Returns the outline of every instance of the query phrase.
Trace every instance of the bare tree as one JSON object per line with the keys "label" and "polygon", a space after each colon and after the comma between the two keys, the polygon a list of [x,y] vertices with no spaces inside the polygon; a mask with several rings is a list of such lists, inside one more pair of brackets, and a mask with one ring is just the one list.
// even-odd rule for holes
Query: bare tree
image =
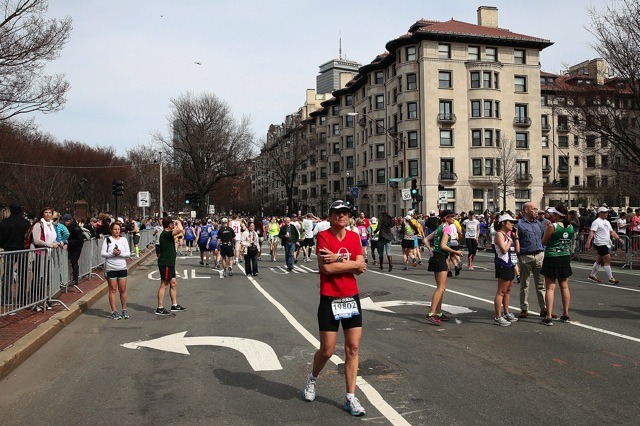
{"label": "bare tree", "polygon": [[526,178],[526,176],[520,176],[517,165],[518,154],[516,150],[515,140],[502,137],[496,142],[496,146],[494,149],[497,183],[494,189],[494,198],[499,194],[498,202],[502,198],[502,210],[507,210],[507,197],[515,195],[515,186],[518,179]]}
{"label": "bare tree", "polygon": [[69,84],[66,80],[64,74],[47,75],[43,72],[46,64],[58,57],[72,30],[72,20],[69,16],[61,20],[44,18],[48,8],[48,0],[2,0],[0,7],[1,18],[0,23],[0,120],[6,120],[17,115],[38,111],[46,113],[58,111],[62,108],[66,100],[65,95],[69,88]]}
{"label": "bare tree", "polygon": [[266,161],[256,162],[256,166],[269,174],[270,184],[284,188],[286,195],[288,212],[295,211],[293,200],[298,176],[301,170],[305,168],[306,163],[315,152],[312,146],[313,140],[308,137],[307,126],[296,113],[286,117],[286,122],[279,126],[271,125],[266,139],[261,149],[261,155],[266,157]]}
{"label": "bare tree", "polygon": [[243,174],[248,167],[248,160],[251,155],[253,135],[250,129],[250,118],[244,117],[238,121],[233,117],[231,109],[228,104],[213,94],[196,95],[187,93],[171,100],[172,110],[168,118],[172,131],[171,137],[166,137],[159,134],[154,135],[162,144],[170,162],[187,182],[190,188],[183,188],[187,192],[197,192],[201,198],[199,213],[204,213],[204,197],[209,194],[220,180],[226,177],[234,177]]}

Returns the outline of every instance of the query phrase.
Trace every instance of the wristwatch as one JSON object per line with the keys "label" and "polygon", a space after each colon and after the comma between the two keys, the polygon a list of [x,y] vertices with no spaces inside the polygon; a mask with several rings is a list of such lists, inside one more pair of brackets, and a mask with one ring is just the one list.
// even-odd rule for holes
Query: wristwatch
{"label": "wristwatch", "polygon": [[344,259],[340,256],[338,256],[336,260],[336,262],[339,262],[340,263],[344,261]]}

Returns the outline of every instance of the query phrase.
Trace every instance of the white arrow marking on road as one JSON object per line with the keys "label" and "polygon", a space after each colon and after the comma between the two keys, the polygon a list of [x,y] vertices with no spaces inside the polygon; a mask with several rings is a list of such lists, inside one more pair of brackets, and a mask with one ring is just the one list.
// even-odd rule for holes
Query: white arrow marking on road
{"label": "white arrow marking on road", "polygon": [[212,278],[209,276],[196,276],[196,271],[197,270],[193,269],[191,271],[191,278],[194,279],[207,279]]}
{"label": "white arrow marking on road", "polygon": [[270,267],[269,269],[273,272],[277,274],[287,274],[289,273],[285,268],[281,267]]}
{"label": "white arrow marking on road", "polygon": [[[375,302],[368,297],[360,300],[362,308],[374,311],[387,312],[394,312],[385,307],[402,306],[431,306],[431,302],[421,301],[403,301],[403,300]],[[476,311],[474,311],[466,307],[453,305],[443,304],[442,307],[443,311],[447,312],[454,315],[472,313]]]}
{"label": "white arrow marking on road", "polygon": [[185,337],[186,331],[146,341],[132,342],[121,344],[124,348],[135,349],[142,347],[188,355],[190,354],[186,346],[206,345],[227,347],[239,351],[244,355],[254,371],[265,371],[282,370],[282,367],[273,349],[266,343],[256,340],[234,337],[209,336]]}
{"label": "white arrow marking on road", "polygon": [[183,272],[183,276],[182,277],[183,279],[187,279],[189,278],[188,274],[188,270],[185,269]]}

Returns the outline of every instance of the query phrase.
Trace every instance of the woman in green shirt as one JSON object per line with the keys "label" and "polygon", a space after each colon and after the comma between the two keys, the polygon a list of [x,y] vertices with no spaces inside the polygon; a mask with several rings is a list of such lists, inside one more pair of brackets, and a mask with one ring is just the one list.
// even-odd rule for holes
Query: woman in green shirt
{"label": "woman in green shirt", "polygon": [[548,223],[541,241],[545,248],[545,253],[541,273],[545,278],[547,317],[542,319],[541,324],[549,326],[553,326],[552,315],[555,287],[557,281],[561,292],[563,311],[560,321],[569,322],[568,312],[570,301],[570,295],[568,279],[572,274],[570,262],[571,256],[571,242],[574,236],[574,229],[570,222],[567,209],[564,205],[560,204],[547,210],[553,220]]}

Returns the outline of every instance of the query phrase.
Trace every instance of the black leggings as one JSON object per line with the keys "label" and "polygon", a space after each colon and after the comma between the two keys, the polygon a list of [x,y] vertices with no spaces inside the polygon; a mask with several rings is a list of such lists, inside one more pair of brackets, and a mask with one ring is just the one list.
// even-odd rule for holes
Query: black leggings
{"label": "black leggings", "polygon": [[466,240],[466,244],[469,254],[469,256],[475,256],[477,252],[478,247],[478,243],[476,239],[474,238],[467,238]]}

